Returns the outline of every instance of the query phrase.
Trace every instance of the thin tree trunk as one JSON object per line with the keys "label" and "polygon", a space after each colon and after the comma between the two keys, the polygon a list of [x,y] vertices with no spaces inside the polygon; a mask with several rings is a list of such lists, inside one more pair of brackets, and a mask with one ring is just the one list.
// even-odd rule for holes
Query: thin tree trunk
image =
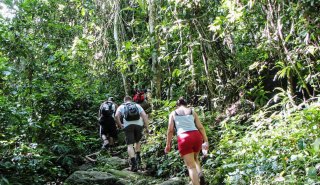
{"label": "thin tree trunk", "polygon": [[[193,55],[193,47],[192,45],[188,47],[188,55],[190,63],[191,72],[192,78],[192,83],[191,81],[193,88],[193,93],[195,94],[197,91],[197,85],[196,80],[195,69]],[[192,42],[192,37],[190,34],[190,42]]]}
{"label": "thin tree trunk", "polygon": [[[119,31],[120,25],[119,27],[120,18],[119,20],[120,10],[120,1],[118,0],[114,0],[114,33],[114,37],[116,45],[117,53],[117,58],[118,60],[122,60],[121,51],[121,39],[119,37]],[[124,88],[126,96],[127,95],[129,95],[129,88],[127,84],[127,80],[125,75],[123,71],[121,71],[121,72],[123,83]]]}
{"label": "thin tree trunk", "polygon": [[156,8],[155,0],[148,0],[149,20],[149,33],[151,38],[152,56],[152,68],[153,78],[151,84],[151,90],[154,94],[156,99],[157,98],[160,99],[161,97],[161,79],[159,73],[159,65],[157,59],[157,50],[155,34],[154,28],[155,28]]}
{"label": "thin tree trunk", "polygon": [[202,57],[204,65],[205,71],[207,78],[208,95],[208,99],[209,103],[208,108],[209,112],[211,109],[211,99],[213,92],[214,89],[213,89],[211,77],[209,71],[207,58],[205,49],[202,43],[201,45],[201,49]]}

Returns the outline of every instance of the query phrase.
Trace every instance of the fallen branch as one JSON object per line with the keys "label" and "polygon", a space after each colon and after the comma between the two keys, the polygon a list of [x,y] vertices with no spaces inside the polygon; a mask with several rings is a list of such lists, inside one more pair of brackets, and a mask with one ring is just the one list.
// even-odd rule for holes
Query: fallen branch
{"label": "fallen branch", "polygon": [[96,155],[100,154],[100,152],[96,152],[85,156],[85,158],[91,162],[96,162],[96,159],[90,158],[93,156],[98,156]]}

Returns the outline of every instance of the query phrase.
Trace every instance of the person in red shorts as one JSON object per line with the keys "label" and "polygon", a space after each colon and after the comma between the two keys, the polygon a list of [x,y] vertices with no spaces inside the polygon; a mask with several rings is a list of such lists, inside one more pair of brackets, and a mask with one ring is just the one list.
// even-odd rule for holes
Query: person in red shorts
{"label": "person in red shorts", "polygon": [[200,121],[198,116],[196,112],[192,109],[187,107],[187,103],[182,96],[177,102],[177,106],[176,110],[169,115],[169,119],[165,152],[166,153],[170,152],[171,148],[171,142],[173,135],[175,129],[177,133],[178,147],[180,155],[183,159],[188,169],[189,175],[191,179],[193,185],[201,185],[205,184],[204,176],[203,176],[201,167],[199,159],[199,154],[203,143],[204,149],[208,150],[208,139],[204,128]]}

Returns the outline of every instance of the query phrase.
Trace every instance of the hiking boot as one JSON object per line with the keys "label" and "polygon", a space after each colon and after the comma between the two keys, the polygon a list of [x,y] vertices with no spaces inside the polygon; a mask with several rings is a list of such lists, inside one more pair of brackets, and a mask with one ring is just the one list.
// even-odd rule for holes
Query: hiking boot
{"label": "hiking boot", "polygon": [[205,179],[203,173],[201,172],[197,175],[199,176],[200,184],[201,185],[206,185]]}
{"label": "hiking boot", "polygon": [[135,158],[131,158],[131,169],[129,169],[133,172],[137,172],[138,168],[137,167],[137,163]]}

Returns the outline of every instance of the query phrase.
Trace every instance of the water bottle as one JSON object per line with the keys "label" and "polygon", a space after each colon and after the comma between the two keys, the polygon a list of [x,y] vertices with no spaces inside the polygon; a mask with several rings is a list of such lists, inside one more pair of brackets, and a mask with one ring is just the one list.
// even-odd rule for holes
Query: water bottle
{"label": "water bottle", "polygon": [[202,153],[204,157],[205,155],[205,158],[208,154],[208,148],[207,150],[208,146],[208,142],[204,142],[202,145]]}

